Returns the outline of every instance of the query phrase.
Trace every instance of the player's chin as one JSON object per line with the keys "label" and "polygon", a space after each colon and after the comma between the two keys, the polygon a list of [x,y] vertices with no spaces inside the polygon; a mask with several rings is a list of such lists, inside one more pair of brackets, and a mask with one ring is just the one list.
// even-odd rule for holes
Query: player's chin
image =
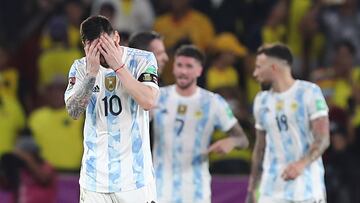
{"label": "player's chin", "polygon": [[177,84],[177,86],[181,88],[181,89],[185,89],[189,87],[190,85],[190,83],[185,81],[179,81],[178,79]]}

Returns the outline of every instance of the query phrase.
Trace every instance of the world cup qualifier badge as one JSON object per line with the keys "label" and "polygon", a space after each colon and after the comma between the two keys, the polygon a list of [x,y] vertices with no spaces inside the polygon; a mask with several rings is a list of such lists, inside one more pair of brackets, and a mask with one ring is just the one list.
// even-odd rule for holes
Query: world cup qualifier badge
{"label": "world cup qualifier badge", "polygon": [[67,90],[71,90],[75,84],[76,80],[76,78],[74,77],[69,77],[69,82]]}
{"label": "world cup qualifier badge", "polygon": [[74,77],[69,77],[69,84],[74,85],[76,81],[76,78]]}

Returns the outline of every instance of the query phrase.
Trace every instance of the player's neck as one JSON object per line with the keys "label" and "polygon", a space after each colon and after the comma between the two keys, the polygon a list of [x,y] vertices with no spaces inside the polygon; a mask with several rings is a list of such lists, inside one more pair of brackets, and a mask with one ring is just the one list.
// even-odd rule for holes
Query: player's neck
{"label": "player's neck", "polygon": [[187,97],[191,96],[195,94],[197,89],[197,85],[196,84],[192,84],[192,85],[188,87],[183,89],[176,85],[176,92],[180,95],[186,97]]}
{"label": "player's neck", "polygon": [[272,90],[279,93],[284,92],[291,88],[294,83],[295,83],[295,79],[294,78],[290,76],[291,77],[280,77],[279,79],[272,83]]}

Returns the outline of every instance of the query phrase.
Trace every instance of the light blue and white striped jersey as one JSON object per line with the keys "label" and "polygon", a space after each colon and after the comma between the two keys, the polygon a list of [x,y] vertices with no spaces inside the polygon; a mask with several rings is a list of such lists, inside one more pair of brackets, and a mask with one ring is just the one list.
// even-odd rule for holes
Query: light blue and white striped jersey
{"label": "light blue and white striped jersey", "polygon": [[302,175],[291,181],[284,181],[281,177],[281,175],[287,165],[302,158],[307,154],[314,139],[310,126],[311,120],[328,115],[328,108],[320,88],[315,84],[297,79],[294,84],[286,91],[281,93],[277,93],[271,90],[259,92],[255,99],[254,106],[254,114],[256,122],[256,129],[266,131],[266,145],[263,166],[263,171],[260,186],[260,194],[280,199],[295,201],[307,200],[311,198],[325,198],[324,169],[321,157],[313,162],[310,166],[306,167]]}
{"label": "light blue and white striped jersey", "polygon": [[[154,180],[154,173],[150,148],[149,133],[149,113],[139,106],[131,96],[127,93],[118,77],[112,69],[108,69],[101,66],[98,74],[96,80],[90,100],[86,110],[86,118],[84,128],[84,150],[80,175],[80,185],[87,190],[104,193],[129,191],[143,187]],[[123,47],[123,56],[122,61],[126,64],[125,67],[133,76],[144,84],[158,89],[156,80],[157,74],[157,63],[153,53],[145,51]],[[86,74],[86,59],[82,58],[74,62],[70,70],[69,77],[69,85],[65,93],[65,101],[73,95],[80,87]]]}
{"label": "light blue and white striped jersey", "polygon": [[205,203],[210,201],[211,192],[210,187],[211,178],[208,167],[208,160],[206,152],[209,146],[211,140],[211,136],[215,128],[225,131],[230,130],[237,122],[229,106],[223,98],[219,95],[198,87],[195,94],[188,97],[184,97],[178,94],[175,89],[175,85],[160,88],[160,96],[154,112],[153,120],[154,124],[154,146],[153,153],[156,176],[157,191],[159,203],[185,203],[198,202]]}

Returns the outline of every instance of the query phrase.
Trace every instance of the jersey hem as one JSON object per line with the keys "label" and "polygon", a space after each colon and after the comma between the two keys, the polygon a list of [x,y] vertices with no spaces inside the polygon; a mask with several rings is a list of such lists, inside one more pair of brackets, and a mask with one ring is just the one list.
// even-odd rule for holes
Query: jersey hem
{"label": "jersey hem", "polygon": [[96,190],[92,189],[93,187],[87,185],[82,183],[80,180],[79,183],[80,187],[85,189],[86,190],[93,192],[102,193],[118,193],[131,191],[140,189],[149,185],[153,181],[146,181],[142,187],[137,188],[136,184],[131,184],[127,186],[123,187],[122,186],[119,190],[115,190],[113,191],[106,189],[109,187],[102,187],[104,186],[99,187],[98,186]]}

